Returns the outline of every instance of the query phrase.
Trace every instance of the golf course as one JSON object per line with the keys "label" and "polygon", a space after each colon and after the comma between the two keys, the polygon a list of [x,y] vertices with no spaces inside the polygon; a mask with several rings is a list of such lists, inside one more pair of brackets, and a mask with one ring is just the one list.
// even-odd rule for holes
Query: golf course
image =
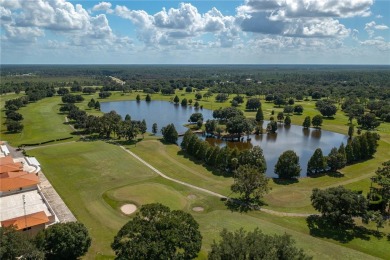
{"label": "golf course", "polygon": [[[66,114],[60,112],[61,96],[53,96],[29,104],[18,111],[23,115],[24,130],[19,133],[8,133],[2,123],[1,139],[15,147],[25,144],[36,143],[72,137],[68,139],[25,148],[26,154],[37,158],[41,165],[43,172],[78,220],[86,226],[92,239],[92,244],[85,259],[113,259],[115,255],[110,246],[119,229],[133,217],[121,212],[121,206],[132,203],[138,208],[145,204],[159,202],[173,209],[179,209],[191,214],[199,224],[203,240],[198,259],[206,259],[214,240],[218,241],[220,232],[225,228],[231,232],[242,227],[248,231],[258,228],[267,234],[290,234],[300,248],[315,259],[390,259],[389,241],[386,236],[380,236],[366,230],[376,230],[375,224],[363,225],[367,232],[361,231],[346,235],[343,231],[310,229],[305,215],[319,213],[312,207],[310,198],[313,188],[327,188],[342,185],[349,189],[360,191],[366,195],[369,191],[371,183],[370,179],[381,164],[390,158],[390,123],[382,122],[376,131],[380,136],[379,145],[373,158],[350,165],[340,170],[337,176],[325,174],[314,178],[299,178],[299,182],[287,183],[270,180],[271,191],[263,198],[263,210],[240,212],[226,205],[226,200],[207,192],[191,187],[191,185],[228,197],[235,197],[230,188],[233,183],[233,178],[217,174],[197,160],[183,153],[178,145],[167,144],[161,140],[161,136],[147,133],[131,141],[83,138],[66,120]],[[141,102],[144,102],[146,94],[139,92],[127,93],[113,92],[108,99],[100,99],[98,94],[83,95],[85,101],[75,104],[81,109],[92,115],[102,115],[102,112],[88,108],[88,102],[93,98],[100,102],[130,100],[135,100],[137,95],[141,94]],[[324,119],[322,129],[346,135],[348,130],[348,118],[340,109],[332,119]],[[304,107],[302,115],[291,115],[292,124],[301,126],[305,117],[318,114],[314,101],[308,100],[297,103]],[[213,98],[203,99],[198,102],[206,109],[215,109],[230,106],[230,101],[216,103]],[[265,119],[283,110],[272,103],[266,102],[260,96]],[[172,101],[172,95],[152,94],[152,100]],[[25,95],[21,93],[1,96],[1,108],[7,100]],[[194,94],[177,89],[176,94],[182,98],[193,98]],[[388,223],[379,231],[386,235],[390,232],[390,227]],[[254,118],[256,113],[242,109],[246,117]],[[150,165],[168,178],[159,175],[145,164]],[[145,163],[125,151],[127,150],[141,158]],[[3,119],[5,111],[1,109]],[[184,182],[190,185],[183,185],[179,182]]]}

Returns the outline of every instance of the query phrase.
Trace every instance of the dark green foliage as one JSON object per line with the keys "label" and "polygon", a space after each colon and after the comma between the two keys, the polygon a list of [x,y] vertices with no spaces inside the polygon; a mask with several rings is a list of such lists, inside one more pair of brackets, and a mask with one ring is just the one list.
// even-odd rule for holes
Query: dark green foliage
{"label": "dark green foliage", "polygon": [[24,129],[24,125],[21,122],[12,120],[6,120],[6,124],[5,122],[7,129],[7,131],[14,133],[20,132]]}
{"label": "dark green foliage", "polygon": [[195,136],[191,130],[189,128],[185,133],[183,137],[183,139],[180,145],[182,149],[186,150],[189,144],[190,139],[194,136]]}
{"label": "dark green foliage", "polygon": [[240,194],[241,198],[245,201],[253,203],[258,204],[260,200],[264,194],[268,193],[269,189],[268,184],[269,180],[264,173],[264,171],[259,171],[258,167],[247,164],[238,167],[234,175],[234,183],[231,187],[232,192]]}
{"label": "dark green foliage", "polygon": [[108,98],[110,95],[111,97],[111,92],[107,91],[103,91],[99,93],[99,97],[103,99]]}
{"label": "dark green foliage", "polygon": [[141,98],[139,94],[137,94],[136,99],[137,102],[140,102]]}
{"label": "dark green foliage", "polygon": [[283,110],[284,113],[289,114],[293,113],[294,111],[294,107],[290,105],[289,106],[285,106]]}
{"label": "dark green foliage", "polygon": [[200,93],[196,93],[195,96],[196,101],[197,100],[201,100],[202,98],[202,94]]}
{"label": "dark green foliage", "polygon": [[322,126],[323,119],[321,115],[317,115],[312,118],[312,122],[311,122],[313,126],[313,127],[318,128],[320,128],[321,124]]}
{"label": "dark green foliage", "polygon": [[10,111],[10,112],[6,114],[8,120],[19,121],[23,120],[23,118],[22,114],[19,113],[14,111]]}
{"label": "dark green foliage", "polygon": [[303,106],[301,105],[298,105],[294,106],[294,113],[298,114],[302,114],[303,112]]}
{"label": "dark green foliage", "polygon": [[206,133],[210,134],[214,134],[214,133],[216,130],[218,124],[216,120],[207,120],[205,124],[205,129]]}
{"label": "dark green foliage", "polygon": [[96,103],[94,99],[92,98],[88,103],[88,107],[90,108],[94,108],[95,107],[95,103]]}
{"label": "dark green foliage", "polygon": [[336,114],[337,110],[337,107],[335,105],[331,104],[325,104],[323,105],[318,108],[321,114],[325,117],[332,117]]}
{"label": "dark green foliage", "polygon": [[251,232],[247,232],[242,229],[233,232],[229,232],[225,229],[220,233],[221,239],[218,243],[214,241],[211,248],[211,251],[208,256],[208,259],[213,260],[250,260],[258,259],[305,260],[312,259],[311,257],[306,255],[304,251],[294,246],[295,242],[290,235],[285,234],[283,235],[267,235],[262,233],[258,228]]}
{"label": "dark green foliage", "polygon": [[338,152],[337,148],[333,147],[335,148],[332,148],[328,156],[327,157],[327,163],[330,168],[330,169],[332,172],[336,172],[337,170],[341,169],[345,166],[347,162],[344,150],[344,154]]}
{"label": "dark green foliage", "polygon": [[348,143],[345,148],[345,149],[347,164],[351,164],[354,160],[354,156],[353,149],[352,145],[349,143]]}
{"label": "dark green foliage", "polygon": [[83,93],[87,94],[91,94],[96,93],[96,88],[90,87],[84,87],[82,90]]}
{"label": "dark green foliage", "polygon": [[145,119],[143,119],[140,124],[139,127],[139,129],[142,135],[144,135],[146,133],[147,129],[147,125]]}
{"label": "dark green foliage", "polygon": [[264,116],[261,106],[260,106],[257,111],[256,113],[255,120],[258,122],[260,122],[264,120]]}
{"label": "dark green foliage", "polygon": [[354,126],[352,125],[350,125],[348,129],[348,135],[350,139],[351,139],[354,133]]}
{"label": "dark green foliage", "polygon": [[246,121],[245,117],[241,116],[237,116],[229,119],[228,120],[226,124],[226,131],[231,134],[240,134],[244,132],[245,126],[245,121]]}
{"label": "dark green foliage", "polygon": [[286,103],[285,99],[279,96],[276,96],[274,99],[274,104],[278,106],[279,107],[286,104]]}
{"label": "dark green foliage", "polygon": [[39,260],[44,259],[44,252],[39,250],[25,233],[18,231],[17,232],[13,226],[9,227],[0,227],[0,259],[8,260],[19,259],[31,259]]}
{"label": "dark green foliage", "polygon": [[378,192],[382,195],[382,197],[385,206],[384,209],[388,209],[387,210],[386,214],[389,215],[390,213],[389,209],[390,207],[390,159],[382,164],[383,167],[377,169],[375,173],[376,173],[376,177],[375,175],[371,180],[379,186]]}
{"label": "dark green foliage", "polygon": [[176,130],[174,125],[172,124],[170,124],[165,127],[162,128],[161,131],[163,135],[163,138],[166,142],[176,144],[176,143],[178,139],[178,134]]}
{"label": "dark green foliage", "polygon": [[60,87],[57,91],[57,94],[63,96],[61,95],[69,94],[69,89],[61,87],[61,89]]}
{"label": "dark green foliage", "polygon": [[242,116],[244,115],[242,111],[234,107],[228,107],[226,108],[221,108],[213,111],[213,117],[216,119],[223,121],[227,121],[227,120],[236,116]]}
{"label": "dark green foliage", "polygon": [[314,92],[313,92],[311,96],[313,100],[316,100],[321,99],[322,95],[320,92],[316,91]]}
{"label": "dark green foliage", "polygon": [[192,87],[188,86],[188,88],[187,86],[185,90],[187,93],[191,93],[192,91]]}
{"label": "dark green foliage", "polygon": [[354,222],[353,217],[364,217],[367,212],[368,203],[365,197],[361,195],[356,192],[346,189],[342,186],[338,186],[322,190],[315,188],[312,193],[311,198],[312,206],[323,215],[320,217],[337,226],[351,226]]}
{"label": "dark green foliage", "polygon": [[194,106],[196,109],[199,108],[200,105],[198,101],[197,100],[194,104]]}
{"label": "dark green foliage", "polygon": [[189,101],[185,98],[183,98],[181,102],[182,107],[183,106],[187,106],[188,102]]}
{"label": "dark green foliage", "polygon": [[323,155],[321,148],[317,148],[312,156],[309,160],[308,162],[307,171],[308,175],[321,173],[325,171],[327,166],[327,162],[326,159]]}
{"label": "dark green foliage", "polygon": [[373,129],[377,128],[380,124],[380,123],[376,118],[375,114],[371,113],[368,113],[358,118],[358,124],[364,129]]}
{"label": "dark green foliage", "polygon": [[310,128],[311,124],[311,120],[310,116],[306,116],[308,117],[305,117],[303,124],[302,123],[303,128]]}
{"label": "dark green foliage", "polygon": [[259,108],[260,106],[261,108],[261,103],[259,98],[250,98],[249,100],[248,98],[246,105],[246,109],[251,110],[255,110]]}
{"label": "dark green foliage", "polygon": [[171,211],[168,207],[158,203],[143,205],[140,210],[133,219],[123,226],[115,237],[111,246],[116,255],[116,259],[192,259],[196,257],[201,248],[202,237],[199,231],[199,225],[191,215],[180,210],[175,210]]}
{"label": "dark green foliage", "polygon": [[148,102],[152,101],[151,100],[151,95],[149,94],[147,94],[145,100]]}
{"label": "dark green foliage", "polygon": [[272,121],[268,123],[267,126],[267,131],[270,133],[275,133],[277,131],[278,125],[277,127],[277,122],[273,120],[270,120]]}
{"label": "dark green foliage", "polygon": [[87,228],[83,224],[79,222],[69,222],[65,223],[61,223],[55,224],[42,231],[37,235],[36,239],[37,247],[45,252],[46,259],[76,259],[84,255],[88,250],[91,244],[91,239],[89,236]]}
{"label": "dark green foliage", "polygon": [[224,93],[220,93],[216,95],[215,100],[218,102],[225,102],[228,98],[228,94]]}
{"label": "dark green foliage", "polygon": [[176,95],[173,100],[175,104],[178,104],[180,101],[179,97]]}
{"label": "dark green foliage", "polygon": [[252,167],[256,168],[259,172],[263,173],[266,172],[267,167],[265,158],[264,157],[263,151],[260,146],[255,146],[251,149],[242,151],[239,156],[239,164],[242,165],[249,165]]}
{"label": "dark green foliage", "polygon": [[152,133],[155,134],[159,131],[158,130],[157,123],[153,123],[152,128]]}
{"label": "dark green foliage", "polygon": [[295,102],[293,98],[290,98],[288,101],[289,106],[290,105],[294,105]]}
{"label": "dark green foliage", "polygon": [[96,100],[94,108],[97,110],[100,110],[100,103],[101,102],[97,101]]}
{"label": "dark green foliage", "polygon": [[284,123],[286,126],[290,126],[291,124],[291,120],[290,116],[287,115],[284,121]]}
{"label": "dark green foliage", "polygon": [[80,95],[66,94],[63,96],[62,97],[62,102],[65,103],[72,103],[81,102],[85,99]]}
{"label": "dark green foliage", "polygon": [[188,121],[191,122],[198,122],[199,120],[203,121],[203,117],[202,113],[193,113],[190,117]]}
{"label": "dark green foliage", "polygon": [[274,172],[280,177],[278,178],[289,179],[299,177],[301,169],[299,163],[299,158],[294,151],[290,150],[286,150],[288,151],[283,152],[279,158],[275,166]]}
{"label": "dark green foliage", "polygon": [[277,116],[277,120],[280,122],[282,122],[284,119],[284,113],[283,112],[279,112]]}

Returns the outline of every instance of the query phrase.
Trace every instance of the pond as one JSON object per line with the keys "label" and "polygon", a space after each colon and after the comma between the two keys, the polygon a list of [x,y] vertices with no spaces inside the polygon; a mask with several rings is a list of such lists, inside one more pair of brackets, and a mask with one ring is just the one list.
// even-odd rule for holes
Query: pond
{"label": "pond", "polygon": [[[341,143],[346,144],[348,137],[344,135],[328,131],[312,129],[304,129],[300,126],[292,125],[287,127],[282,124],[278,124],[277,134],[250,135],[251,140],[247,143],[245,135],[243,142],[228,142],[229,147],[237,147],[240,149],[247,149],[257,145],[263,149],[264,155],[267,162],[267,176],[272,177],[277,177],[274,173],[274,167],[280,155],[287,150],[294,150],[299,157],[302,170],[301,177],[305,177],[307,169],[307,162],[317,148],[321,148],[324,155],[327,155],[333,147],[339,147]],[[179,133],[183,133],[188,129],[182,125],[187,123],[191,113],[198,112],[202,113],[205,120],[212,119],[212,111],[205,109],[196,109],[192,107],[185,107],[164,101],[139,102],[133,101],[119,101],[115,102],[109,102],[101,103],[101,110],[106,113],[114,110],[124,118],[126,114],[130,114],[133,120],[140,120],[145,119],[148,127],[148,132],[151,132],[152,123],[157,123],[159,129],[173,122]],[[207,138],[208,142],[215,145],[225,146],[226,142],[219,139]],[[263,128],[265,128],[268,122],[264,121]]]}

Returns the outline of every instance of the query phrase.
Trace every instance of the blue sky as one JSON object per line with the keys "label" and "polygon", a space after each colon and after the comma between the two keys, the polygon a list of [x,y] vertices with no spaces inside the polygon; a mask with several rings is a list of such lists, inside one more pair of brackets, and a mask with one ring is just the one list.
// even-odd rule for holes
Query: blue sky
{"label": "blue sky", "polygon": [[223,0],[177,1],[170,0],[158,1],[147,0],[139,1],[128,0],[110,1],[78,0],[0,0],[1,28],[1,64],[8,64],[390,64],[390,0],[242,0]]}

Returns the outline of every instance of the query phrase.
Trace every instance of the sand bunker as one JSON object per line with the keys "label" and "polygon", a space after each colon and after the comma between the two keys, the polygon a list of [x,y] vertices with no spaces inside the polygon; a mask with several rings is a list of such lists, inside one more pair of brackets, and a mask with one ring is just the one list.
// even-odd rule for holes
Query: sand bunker
{"label": "sand bunker", "polygon": [[123,213],[127,215],[129,215],[135,212],[137,209],[136,205],[132,204],[126,204],[122,206],[120,207],[122,208],[120,208]]}
{"label": "sand bunker", "polygon": [[204,211],[204,208],[202,207],[194,207],[192,210],[196,212],[200,212]]}
{"label": "sand bunker", "polygon": [[192,199],[192,200],[197,198],[197,196],[193,194],[191,194],[187,196],[188,199]]}

